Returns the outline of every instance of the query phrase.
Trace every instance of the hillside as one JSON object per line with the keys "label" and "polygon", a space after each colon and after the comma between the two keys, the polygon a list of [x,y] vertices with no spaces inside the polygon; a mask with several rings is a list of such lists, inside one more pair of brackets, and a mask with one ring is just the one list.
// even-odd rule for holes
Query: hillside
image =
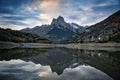
{"label": "hillside", "polygon": [[33,34],[28,33],[24,33],[22,32],[9,29],[4,29],[0,28],[0,41],[5,41],[18,42],[38,42],[45,43],[49,43],[51,42],[46,39],[42,38],[40,38],[40,36]]}
{"label": "hillside", "polygon": [[96,24],[89,27],[84,31],[78,35],[78,36],[74,38],[73,42],[110,42],[108,41],[116,42],[120,42],[120,34],[119,36],[120,28],[120,10],[118,11],[112,15],[108,17],[108,18]]}

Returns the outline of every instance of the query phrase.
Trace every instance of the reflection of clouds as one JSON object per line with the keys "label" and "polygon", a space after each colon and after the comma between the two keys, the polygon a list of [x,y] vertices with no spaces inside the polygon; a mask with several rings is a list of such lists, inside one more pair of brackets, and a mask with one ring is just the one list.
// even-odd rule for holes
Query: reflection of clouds
{"label": "reflection of clouds", "polygon": [[60,76],[55,73],[52,73],[50,66],[43,66],[39,64],[36,64],[32,62],[27,62],[20,60],[12,60],[8,61],[0,61],[0,79],[3,78],[4,78],[4,80],[5,80],[5,77],[3,77],[3,75],[6,76],[8,76],[8,79],[12,80],[17,78],[19,80],[67,80],[65,79],[70,80],[89,80],[87,79],[92,80],[112,80],[109,76],[99,70],[96,69],[90,66],[84,66],[86,65],[79,66],[75,68],[71,69],[73,68],[68,68],[64,70],[64,71]]}
{"label": "reflection of clouds", "polygon": [[75,80],[73,79],[77,80],[81,80],[79,79],[84,80],[112,80],[109,76],[99,70],[96,69],[90,66],[89,66],[81,65],[83,66],[79,66],[73,69],[69,68],[65,69],[62,75],[61,75],[63,79],[68,77],[72,80]]}

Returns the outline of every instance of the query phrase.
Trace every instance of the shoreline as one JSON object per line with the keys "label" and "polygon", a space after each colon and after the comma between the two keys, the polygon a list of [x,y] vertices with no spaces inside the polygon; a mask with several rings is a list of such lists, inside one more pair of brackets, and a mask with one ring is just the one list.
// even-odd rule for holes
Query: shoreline
{"label": "shoreline", "polygon": [[116,51],[120,51],[120,43],[76,43],[62,44],[53,44],[39,43],[17,43],[5,41],[0,41],[0,49],[4,49],[19,48],[48,48],[63,47],[73,49],[81,49],[96,50],[107,50]]}

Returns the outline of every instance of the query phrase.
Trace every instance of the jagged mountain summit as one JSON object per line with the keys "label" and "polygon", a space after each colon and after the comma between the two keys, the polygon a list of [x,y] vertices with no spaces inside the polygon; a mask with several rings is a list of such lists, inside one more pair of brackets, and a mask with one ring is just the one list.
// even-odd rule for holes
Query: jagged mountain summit
{"label": "jagged mountain summit", "polygon": [[20,30],[23,32],[29,33],[36,34],[42,37],[46,38],[54,43],[62,43],[69,39],[73,36],[77,35],[79,32],[84,30],[85,28],[85,27],[77,25],[78,24],[73,23],[69,23],[65,22],[64,18],[61,16],[59,16],[56,20],[54,17],[50,25],[46,25],[38,26],[35,27],[30,29],[31,28],[27,28]]}
{"label": "jagged mountain summit", "polygon": [[120,37],[120,10],[118,11],[112,15],[110,16],[106,19],[96,24],[89,27],[84,31],[81,33],[75,38],[74,37],[74,42],[92,42],[107,41],[114,41],[118,42],[120,38],[119,35]]}

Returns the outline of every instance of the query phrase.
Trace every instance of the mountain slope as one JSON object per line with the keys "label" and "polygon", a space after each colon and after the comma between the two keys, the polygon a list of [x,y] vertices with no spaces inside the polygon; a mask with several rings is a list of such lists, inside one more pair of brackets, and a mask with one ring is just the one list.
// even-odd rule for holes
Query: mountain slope
{"label": "mountain slope", "polygon": [[5,41],[18,42],[38,42],[45,43],[49,43],[51,42],[46,39],[40,37],[40,36],[33,34],[28,33],[24,33],[22,32],[9,29],[4,29],[0,28],[0,41]]}
{"label": "mountain slope", "polygon": [[93,42],[91,41],[95,42],[93,41],[98,42],[103,40],[101,39],[104,39],[106,37],[110,38],[108,37],[111,36],[120,32],[120,10],[118,11],[112,15],[110,16],[106,19],[92,26],[91,26],[81,33],[75,38],[74,37],[74,42]]}
{"label": "mountain slope", "polygon": [[48,39],[49,40],[54,43],[63,43],[67,40],[71,38],[71,37],[76,35],[81,31],[85,29],[85,28],[74,23],[70,24],[71,23],[67,23],[65,22],[63,17],[59,16],[57,19],[53,19],[50,25],[44,25],[35,27],[30,29],[30,28],[23,29],[20,31],[28,33],[36,34],[43,37],[44,38]]}

